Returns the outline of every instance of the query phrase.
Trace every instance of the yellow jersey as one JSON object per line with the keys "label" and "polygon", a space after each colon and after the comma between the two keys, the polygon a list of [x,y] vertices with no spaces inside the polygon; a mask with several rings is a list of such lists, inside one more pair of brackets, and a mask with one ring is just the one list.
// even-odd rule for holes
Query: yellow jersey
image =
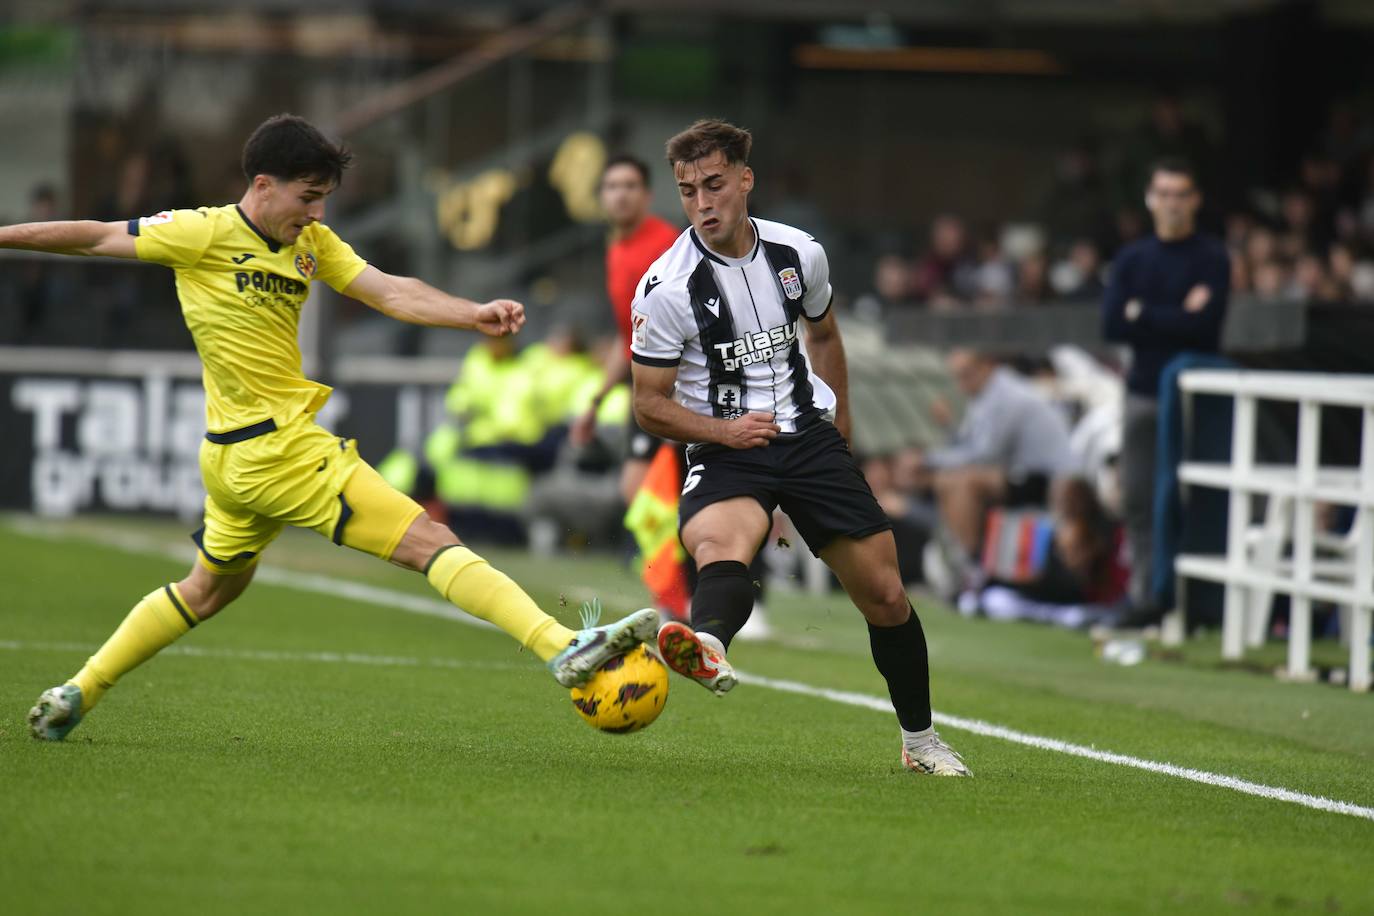
{"label": "yellow jersey", "polygon": [[280,428],[304,412],[318,411],[333,389],[304,377],[298,338],[299,317],[312,281],[319,278],[340,292],[362,272],[367,263],[325,225],[314,223],[303,230],[293,246],[285,246],[265,236],[236,205],[169,211],[128,221],[139,259],[173,268],[182,311],[202,362],[208,432],[219,434],[271,420]]}

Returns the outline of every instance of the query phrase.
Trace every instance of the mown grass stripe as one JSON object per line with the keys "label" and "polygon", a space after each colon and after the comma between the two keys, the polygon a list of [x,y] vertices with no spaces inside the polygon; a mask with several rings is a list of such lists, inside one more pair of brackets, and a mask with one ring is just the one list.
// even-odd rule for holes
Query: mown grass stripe
{"label": "mown grass stripe", "polygon": [[[1137,769],[1235,791],[1271,800],[1296,804],[1317,810],[1348,815],[1374,821],[1374,808],[1253,782],[1236,777],[1144,759],[1023,732],[981,720],[936,712],[934,718],[936,724],[1030,747]],[[737,672],[742,683],[887,713],[893,712],[889,699],[871,695],[819,687],[797,682]]]}
{"label": "mown grass stripe", "polygon": [[[936,712],[934,717],[936,724],[1030,747],[1136,769],[1327,812],[1342,814],[1374,821],[1374,807],[1367,806],[1258,783],[1231,776],[1125,755],[1024,732],[989,722]],[[347,580],[272,567],[259,568],[258,581],[451,620],[468,625],[493,628],[488,622],[479,620],[440,600]],[[892,708],[888,698],[738,672],[743,683],[891,714]],[[85,535],[78,537],[126,552],[166,556],[169,551],[130,538],[118,541]],[[19,533],[54,540],[59,538],[37,525],[10,520],[10,527]],[[190,647],[172,647],[188,655]],[[0,649],[17,644],[0,642]]]}

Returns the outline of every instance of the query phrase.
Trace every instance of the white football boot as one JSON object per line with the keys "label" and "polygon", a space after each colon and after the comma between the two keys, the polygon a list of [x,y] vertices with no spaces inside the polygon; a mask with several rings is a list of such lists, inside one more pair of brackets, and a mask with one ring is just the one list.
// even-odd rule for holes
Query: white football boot
{"label": "white football boot", "polygon": [[937,733],[931,730],[929,734],[913,740],[904,740],[901,757],[902,764],[908,769],[923,774],[946,776],[972,776],[971,772],[964,763],[961,756],[942,741]]}
{"label": "white football boot", "polygon": [[663,624],[659,629],[657,641],[660,655],[668,666],[677,673],[693,680],[720,696],[732,689],[738,682],[733,668],[719,649],[705,641],[687,625],[674,621]]}
{"label": "white football boot", "polygon": [[571,688],[583,684],[609,659],[626,653],[642,642],[652,644],[659,621],[658,612],[652,608],[641,609],[616,622],[602,626],[596,626],[601,610],[599,598],[583,604],[582,615],[584,628],[577,632],[569,646],[548,662],[547,666],[560,685]]}
{"label": "white football boot", "polygon": [[51,741],[61,741],[82,719],[81,711],[83,700],[81,689],[73,684],[66,684],[45,690],[26,716],[32,735],[37,739]]}

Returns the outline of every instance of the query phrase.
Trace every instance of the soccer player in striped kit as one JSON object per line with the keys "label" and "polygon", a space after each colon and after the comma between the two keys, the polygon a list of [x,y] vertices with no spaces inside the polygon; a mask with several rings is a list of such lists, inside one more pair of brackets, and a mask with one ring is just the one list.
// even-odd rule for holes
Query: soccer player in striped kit
{"label": "soccer player in striped kit", "polygon": [[635,415],[641,427],[653,434],[691,444],[679,516],[682,541],[700,569],[690,626],[672,621],[659,628],[658,645],[670,667],[720,695],[737,684],[725,651],[752,611],[753,601],[748,566],[769,533],[771,511],[780,505],[815,555],[827,563],[867,621],[875,664],[886,680],[901,729],[903,765],[917,772],[961,776],[970,774],[962,759],[937,736],[932,724],[926,639],[900,577],[890,525],[848,450],[849,413],[843,345],[832,309],[828,262],[821,246],[801,229],[749,217],[747,206],[755,177],[747,162],[753,139],[748,132],[721,120],[699,121],[667,142],[667,154],[690,226],[648,270],[635,297],[631,318]]}

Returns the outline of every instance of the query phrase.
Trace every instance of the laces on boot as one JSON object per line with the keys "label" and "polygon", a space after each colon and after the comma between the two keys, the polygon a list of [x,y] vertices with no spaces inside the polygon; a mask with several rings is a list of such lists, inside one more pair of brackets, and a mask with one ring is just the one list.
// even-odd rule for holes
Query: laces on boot
{"label": "laces on boot", "polygon": [[592,629],[598,625],[602,614],[602,606],[599,598],[595,597],[589,601],[584,601],[581,606],[579,613],[583,629]]}

